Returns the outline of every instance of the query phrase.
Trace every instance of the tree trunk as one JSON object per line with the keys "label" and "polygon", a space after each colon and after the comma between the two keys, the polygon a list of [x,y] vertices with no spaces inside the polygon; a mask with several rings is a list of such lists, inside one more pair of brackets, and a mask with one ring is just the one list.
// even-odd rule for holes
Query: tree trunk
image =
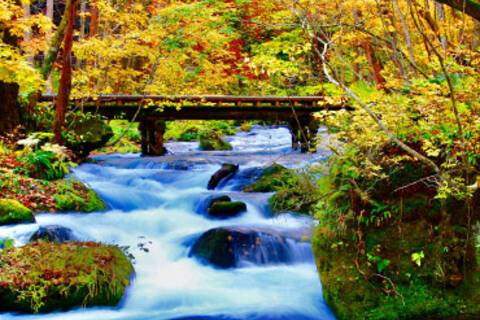
{"label": "tree trunk", "polygon": [[55,139],[57,143],[61,143],[62,139],[61,134],[63,130],[65,122],[65,117],[70,95],[72,78],[71,53],[73,42],[73,35],[76,10],[76,0],[68,0],[66,6],[65,11],[66,23],[64,39],[64,45],[62,59],[62,67],[58,93],[55,103],[56,114],[55,115],[54,128]]}
{"label": "tree trunk", "polygon": [[383,76],[381,75],[382,67],[382,66],[375,54],[374,49],[370,41],[366,40],[362,45],[363,48],[370,66],[373,78],[376,84],[379,89],[383,89],[385,84],[385,80]]}
{"label": "tree trunk", "polygon": [[93,37],[97,34],[98,30],[99,18],[99,12],[96,0],[92,0],[91,4],[90,17],[89,36],[89,37]]}
{"label": "tree trunk", "polygon": [[18,84],[14,83],[7,83],[0,81],[0,121],[0,134],[7,132],[17,127],[20,123],[20,116],[18,103],[17,98],[18,98],[19,88]]}

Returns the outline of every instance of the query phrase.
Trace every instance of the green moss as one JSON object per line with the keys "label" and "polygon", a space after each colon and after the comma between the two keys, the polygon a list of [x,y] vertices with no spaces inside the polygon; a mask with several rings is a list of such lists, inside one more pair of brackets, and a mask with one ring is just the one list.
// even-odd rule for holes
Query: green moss
{"label": "green moss", "polygon": [[76,211],[89,213],[103,210],[107,207],[95,191],[87,188],[86,186],[79,182],[71,180],[65,180],[57,183],[57,193],[53,197],[56,204],[57,210],[62,212],[69,211]]}
{"label": "green moss", "polygon": [[21,223],[25,223],[34,222],[35,220],[31,210],[27,208],[17,201],[9,199],[0,199],[0,225],[4,225]]}
{"label": "green moss", "polygon": [[215,133],[213,133],[208,135],[204,134],[201,135],[199,141],[200,146],[199,144],[201,150],[208,151],[220,151],[231,150],[233,149],[230,143],[229,143],[225,141],[219,136]]}
{"label": "green moss", "polygon": [[275,163],[270,166],[264,169],[259,179],[250,185],[245,187],[243,191],[248,192],[274,192],[279,190],[293,175],[292,171],[278,164]]}
{"label": "green moss", "polygon": [[215,217],[229,217],[234,216],[247,211],[247,207],[245,203],[243,202],[233,202],[219,201],[215,201],[208,210],[208,214]]}
{"label": "green moss", "polygon": [[117,247],[93,243],[79,243],[75,242],[60,244],[44,242],[38,242],[18,248],[13,248],[3,251],[0,255],[0,298],[1,302],[0,311],[16,311],[30,313],[64,310],[80,306],[114,306],[121,300],[129,283],[133,270],[133,266],[122,250]]}
{"label": "green moss", "polygon": [[[395,227],[387,227],[370,230],[365,233],[365,249],[359,249],[348,234],[341,237],[330,229],[322,226],[318,226],[311,241],[321,279],[325,300],[334,311],[339,319],[376,319],[380,320],[409,319],[462,319],[477,319],[480,315],[480,270],[471,273],[469,277],[458,286],[445,286],[438,283],[432,277],[439,272],[440,261],[434,257],[436,248],[431,239],[424,221],[420,220],[402,224],[402,231]],[[390,261],[389,267],[379,275],[374,263],[358,255],[358,250],[371,253]],[[425,251],[425,259],[420,267],[411,262],[411,252]]]}

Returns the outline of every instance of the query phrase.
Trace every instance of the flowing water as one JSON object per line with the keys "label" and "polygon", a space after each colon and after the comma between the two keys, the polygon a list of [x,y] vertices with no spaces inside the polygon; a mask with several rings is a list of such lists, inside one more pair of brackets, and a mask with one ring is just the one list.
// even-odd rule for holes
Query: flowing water
{"label": "flowing water", "polygon": [[[96,164],[84,164],[74,169],[73,175],[95,189],[109,206],[109,211],[90,214],[41,214],[37,216],[37,224],[0,227],[0,237],[14,238],[17,245],[25,244],[39,225],[60,225],[72,229],[77,238],[127,246],[135,258],[136,275],[121,304],[115,308],[90,308],[36,316],[0,314],[0,319],[97,320],[122,319],[223,319],[292,320],[335,319],[323,300],[321,286],[308,242],[293,240],[301,235],[308,234],[314,223],[310,219],[287,214],[276,217],[270,215],[267,204],[269,194],[249,194],[239,191],[241,187],[253,179],[261,167],[276,162],[292,167],[300,167],[314,161],[324,160],[328,156],[324,151],[311,155],[303,155],[290,150],[290,136],[287,128],[256,128],[250,133],[241,133],[229,138],[235,150],[227,152],[200,152],[196,143],[170,143],[166,145],[173,155],[159,158],[141,157],[137,155],[120,155],[98,156]],[[267,235],[263,235],[260,247],[252,258],[242,261],[238,268],[222,270],[204,264],[188,255],[192,244],[202,233],[220,226],[233,227],[240,230],[269,230]],[[246,202],[248,211],[239,217],[226,220],[212,220],[201,213],[209,196],[227,193],[232,199]],[[207,191],[207,181],[223,162],[240,164],[240,171],[235,177],[215,191]],[[277,261],[270,256],[271,248],[283,250],[287,258]],[[287,237],[285,243],[276,241],[277,235]]]}

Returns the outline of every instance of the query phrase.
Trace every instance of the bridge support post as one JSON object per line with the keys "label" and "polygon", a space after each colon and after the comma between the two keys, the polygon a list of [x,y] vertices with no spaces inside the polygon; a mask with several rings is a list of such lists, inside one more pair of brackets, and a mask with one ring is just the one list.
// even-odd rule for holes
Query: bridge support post
{"label": "bridge support post", "polygon": [[168,152],[164,146],[164,134],[166,129],[166,125],[165,121],[161,120],[142,119],[140,122],[140,128],[142,140],[141,144],[142,150],[142,154],[146,156],[161,156],[166,154]]}
{"label": "bridge support post", "polygon": [[300,149],[302,153],[311,152],[316,152],[316,143],[315,139],[319,128],[319,124],[314,118],[313,116],[298,118],[289,121],[289,127],[292,137],[292,149],[296,150]]}

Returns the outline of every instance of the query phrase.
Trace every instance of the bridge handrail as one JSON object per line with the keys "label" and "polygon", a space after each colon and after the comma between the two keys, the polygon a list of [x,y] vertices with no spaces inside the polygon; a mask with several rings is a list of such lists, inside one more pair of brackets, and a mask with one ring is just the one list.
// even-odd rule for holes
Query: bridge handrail
{"label": "bridge handrail", "polygon": [[[223,95],[180,95],[176,96],[152,95],[131,95],[109,94],[103,94],[96,97],[91,97],[84,99],[79,99],[77,100],[93,102],[94,101],[107,102],[111,101],[138,102],[144,100],[158,101],[179,102],[185,101],[190,102],[199,102],[228,103],[243,102],[252,103],[256,102],[271,103],[289,102],[296,103],[313,103],[326,101],[324,96],[245,96]],[[44,94],[39,97],[38,102],[52,102],[56,96],[51,94]]]}

